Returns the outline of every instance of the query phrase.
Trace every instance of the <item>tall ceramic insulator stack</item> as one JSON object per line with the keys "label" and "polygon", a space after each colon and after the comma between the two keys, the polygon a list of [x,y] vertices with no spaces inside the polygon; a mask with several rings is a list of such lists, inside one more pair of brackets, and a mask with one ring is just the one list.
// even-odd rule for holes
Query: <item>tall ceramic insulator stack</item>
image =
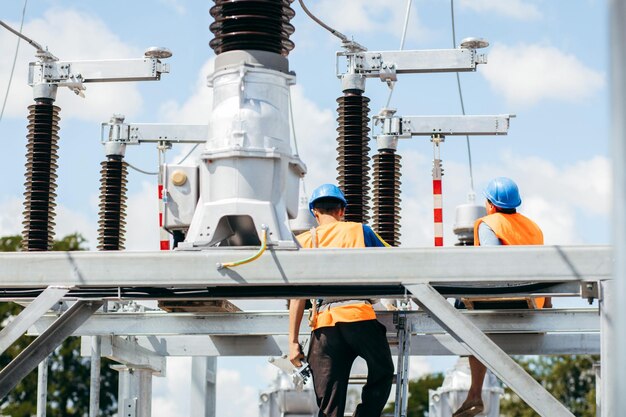
{"label": "tall ceramic insulator stack", "polygon": [[59,107],[53,105],[53,100],[47,99],[38,99],[34,105],[29,106],[26,163],[26,172],[24,212],[22,249],[26,251],[48,251],[52,246],[54,235],[54,227],[57,169],[57,160],[59,121]]}
{"label": "tall ceramic insulator stack", "polygon": [[369,149],[369,98],[363,96],[361,90],[345,90],[343,96],[337,99],[338,105],[337,151],[338,171],[337,181],[344,194],[348,204],[346,209],[345,220],[362,223],[368,221],[369,217],[368,213],[369,207],[368,201],[369,181]]}
{"label": "tall ceramic insulator stack", "polygon": [[395,149],[379,149],[379,152],[374,156],[373,183],[373,196],[374,200],[373,207],[373,227],[382,238],[392,246],[400,246],[400,200],[401,155],[396,154]]}
{"label": "tall ceramic insulator stack", "polygon": [[98,249],[106,251],[111,250],[123,250],[125,240],[124,236],[125,232],[126,202],[127,167],[121,155],[109,155],[107,159],[101,163],[101,178],[98,232]]}

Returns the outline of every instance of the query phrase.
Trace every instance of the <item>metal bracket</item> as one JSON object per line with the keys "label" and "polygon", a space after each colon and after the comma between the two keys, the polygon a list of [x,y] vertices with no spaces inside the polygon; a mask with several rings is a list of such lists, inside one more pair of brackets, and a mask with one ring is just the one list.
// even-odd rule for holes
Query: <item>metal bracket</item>
{"label": "metal bracket", "polygon": [[587,282],[580,282],[580,289],[581,297],[587,299],[590,305],[592,304],[594,299],[601,299],[598,282],[596,281],[591,281]]}
{"label": "metal bracket", "polygon": [[499,347],[473,324],[468,318],[464,316],[450,304],[436,291],[428,284],[406,285],[407,290],[415,296],[415,300],[419,306],[431,314],[434,320],[438,322],[449,334],[459,342],[465,344],[469,352],[484,364],[510,387],[530,406],[539,414],[543,416],[560,417],[573,417],[572,413],[549,393],[534,379],[529,375]]}
{"label": "metal bracket", "polygon": [[398,352],[397,361],[395,406],[394,413],[394,417],[407,417],[408,399],[409,377],[409,371],[411,332],[411,326],[408,322],[406,312],[396,312],[393,316],[393,321],[396,326],[398,341]]}

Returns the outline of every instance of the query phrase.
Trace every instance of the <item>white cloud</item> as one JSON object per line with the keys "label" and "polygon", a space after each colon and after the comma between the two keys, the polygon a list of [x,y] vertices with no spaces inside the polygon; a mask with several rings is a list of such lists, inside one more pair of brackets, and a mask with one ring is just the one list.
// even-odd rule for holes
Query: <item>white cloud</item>
{"label": "white cloud", "polygon": [[[73,60],[138,58],[143,56],[142,51],[126,44],[114,33],[106,25],[101,19],[89,14],[70,9],[50,9],[40,18],[36,18],[24,24],[23,33],[45,46],[61,60]],[[138,112],[142,104],[142,99],[135,83],[108,83],[106,84],[88,84],[84,99],[76,96],[67,89],[59,89],[57,96],[57,105],[62,106],[61,118],[75,118],[99,122],[106,119],[114,112],[132,116]],[[28,63],[35,60],[34,48],[22,41],[20,48],[10,95],[6,106],[5,117],[24,117],[28,105],[32,104],[32,89],[27,85]],[[7,31],[0,31],[0,52],[4,57],[14,56],[16,37]],[[2,59],[0,63],[0,79],[7,80],[11,71],[12,59]],[[14,27],[20,26],[13,22]]]}
{"label": "white cloud", "polygon": [[214,71],[214,57],[205,62],[200,71],[192,94],[185,102],[181,104],[172,100],[165,102],[160,108],[161,119],[171,123],[200,124],[207,124],[213,104],[213,89],[207,86],[207,77]]}
{"label": "white cloud", "polygon": [[189,393],[191,385],[191,364],[192,362],[190,357],[167,357],[166,377],[153,377],[153,388],[152,415],[155,417],[184,417],[189,416],[190,397]]}
{"label": "white cloud", "polygon": [[168,7],[174,10],[177,14],[182,15],[186,15],[187,11],[186,7],[178,0],[159,0],[159,2]]}
{"label": "white cloud", "polygon": [[158,209],[157,184],[143,181],[141,190],[135,194],[129,195],[127,200],[126,235],[126,242],[125,246],[127,250],[158,250],[159,244]]}
{"label": "white cloud", "polygon": [[244,383],[241,372],[229,369],[219,369],[217,375],[217,406],[216,415],[222,417],[258,417],[258,393],[256,389]]}
{"label": "white cloud", "polygon": [[[91,249],[95,249],[97,245],[97,225],[89,218],[84,213],[73,210],[63,205],[57,205],[55,211],[56,215],[54,221],[56,225],[54,229],[56,240],[71,234],[79,233],[87,239],[87,244]],[[23,212],[24,208],[22,199],[14,198],[9,198],[0,203],[0,236],[21,235],[23,230]]]}
{"label": "white cloud", "polygon": [[481,72],[496,92],[503,95],[508,102],[512,105],[530,106],[542,100],[572,101],[577,102],[592,96],[605,85],[605,77],[603,73],[588,67],[575,56],[564,52],[552,46],[518,44],[514,46],[495,44],[489,53],[489,64],[481,67]]}
{"label": "white cloud", "polygon": [[459,5],[463,8],[470,9],[477,12],[483,13],[495,13],[503,16],[525,21],[536,20],[542,18],[542,14],[536,5],[530,3],[524,0],[461,0]]}
{"label": "white cloud", "polygon": [[[340,1],[332,0],[320,0],[311,11],[327,24],[347,36],[362,34],[389,34],[400,39],[404,25],[406,10],[406,1],[397,1],[396,7],[390,7],[389,2],[385,0],[344,0]],[[408,24],[407,39],[422,41],[430,36],[429,31],[420,23],[417,6],[413,4]]]}

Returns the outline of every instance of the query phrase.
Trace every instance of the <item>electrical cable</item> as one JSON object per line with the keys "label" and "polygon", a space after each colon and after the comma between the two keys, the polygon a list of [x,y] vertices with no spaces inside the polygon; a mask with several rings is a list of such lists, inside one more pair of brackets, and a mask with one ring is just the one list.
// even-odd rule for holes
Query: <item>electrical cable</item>
{"label": "electrical cable", "polygon": [[[19,50],[20,43],[22,38],[18,34],[18,38],[17,42],[13,61],[9,78],[5,95],[0,113],[0,122],[2,120],[9,94],[11,86]],[[25,0],[22,12],[21,21],[19,30],[19,34],[21,34],[23,27],[28,0]],[[4,28],[6,26],[3,24]]]}
{"label": "electrical cable", "polygon": [[196,143],[192,148],[177,164],[178,165],[182,164],[193,152],[200,144],[201,143]]}
{"label": "electrical cable", "polygon": [[[412,0],[407,0],[407,5],[404,23],[400,46],[399,51],[403,50],[406,38],[406,35],[408,27],[408,23],[410,15],[410,11],[412,3]],[[391,83],[389,95],[386,103],[385,108],[388,108],[394,91],[395,83]]]}
{"label": "electrical cable", "polygon": [[157,175],[160,173],[156,172],[149,172],[134,166],[128,162],[125,163],[132,169],[143,174],[148,175]]}
{"label": "electrical cable", "polygon": [[242,260],[232,262],[224,263],[218,263],[217,266],[218,269],[230,268],[238,266],[252,262],[260,257],[265,251],[267,247],[267,227],[264,227],[262,231],[261,242],[261,246],[257,253],[249,257]]}
{"label": "electrical cable", "polygon": [[[474,196],[474,189],[473,168],[471,150],[469,135],[466,135],[466,142],[468,154],[469,167],[470,181],[470,196]],[[455,18],[454,13],[454,0],[451,0],[451,14],[452,32],[453,48],[456,48]],[[456,76],[457,84],[461,107],[462,113],[464,115],[466,115],[459,73],[456,71]]]}
{"label": "electrical cable", "polygon": [[44,48],[39,44],[33,40],[22,34],[21,31],[17,31],[7,24],[0,20],[0,25],[14,34],[28,42],[28,43],[37,49],[37,51],[45,52]]}
{"label": "electrical cable", "polygon": [[337,37],[344,42],[349,42],[348,38],[340,32],[334,29],[326,24],[310,12],[306,6],[303,0],[299,0],[300,5],[306,14],[313,20],[321,26],[332,34]]}

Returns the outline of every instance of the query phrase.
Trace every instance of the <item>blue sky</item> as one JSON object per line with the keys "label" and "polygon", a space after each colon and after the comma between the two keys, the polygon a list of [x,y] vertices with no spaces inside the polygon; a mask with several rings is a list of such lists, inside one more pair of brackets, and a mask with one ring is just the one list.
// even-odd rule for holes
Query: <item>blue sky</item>
{"label": "blue sky", "polygon": [[[519,183],[524,203],[521,210],[538,222],[545,232],[547,244],[604,244],[610,241],[610,162],[608,150],[608,55],[607,6],[604,0],[456,0],[455,4],[457,44],[463,37],[478,36],[490,40],[489,63],[479,67],[478,72],[460,74],[467,114],[516,114],[508,136],[471,139],[477,194],[492,176],[509,175]],[[164,122],[207,123],[212,96],[204,80],[212,65],[209,1],[175,0],[97,1],[30,0],[23,31],[61,58],[69,60],[140,57],[147,46],[162,45],[172,49],[171,70],[160,82],[88,86],[85,100],[60,89],[57,103],[62,107],[61,118],[57,230],[59,236],[77,231],[84,234],[95,248],[99,168],[104,153],[99,142],[100,125],[114,113],[124,113],[130,122]],[[335,179],[335,101],[342,91],[334,73],[338,41],[306,17],[296,2],[295,33],[292,38],[297,48],[289,55],[291,69],[297,73],[297,84],[292,91],[297,137],[302,158],[308,166],[307,188]],[[25,84],[28,64],[34,57],[34,48],[22,43],[4,116],[0,123],[0,135],[3,145],[0,155],[0,235],[20,233],[25,160],[26,108],[32,101],[31,89]],[[406,0],[308,0],[308,7],[325,21],[374,51],[399,49]],[[403,157],[402,241],[404,246],[430,246],[432,241],[431,143],[425,138],[402,141],[398,151]],[[454,74],[400,75],[391,104],[402,115],[461,114]],[[130,171],[127,249],[157,250],[155,178]],[[452,47],[449,0],[414,0],[404,49],[435,49]],[[467,155],[464,139],[451,137],[443,144],[444,182],[444,223],[447,246],[453,244],[454,206],[465,202],[469,187]],[[247,369],[259,369],[253,383],[234,362],[224,362],[222,376],[252,395],[267,383],[265,364],[246,360]],[[0,34],[0,96],[5,93],[17,38],[3,30]],[[129,149],[126,160],[143,169],[156,170],[157,154],[152,145]],[[372,78],[366,85],[372,113],[377,113],[387,100],[388,86]],[[23,1],[4,1],[0,18],[17,27],[20,19]],[[415,363],[415,369],[440,369],[441,360]],[[175,162],[186,150],[173,149],[167,159]]]}

